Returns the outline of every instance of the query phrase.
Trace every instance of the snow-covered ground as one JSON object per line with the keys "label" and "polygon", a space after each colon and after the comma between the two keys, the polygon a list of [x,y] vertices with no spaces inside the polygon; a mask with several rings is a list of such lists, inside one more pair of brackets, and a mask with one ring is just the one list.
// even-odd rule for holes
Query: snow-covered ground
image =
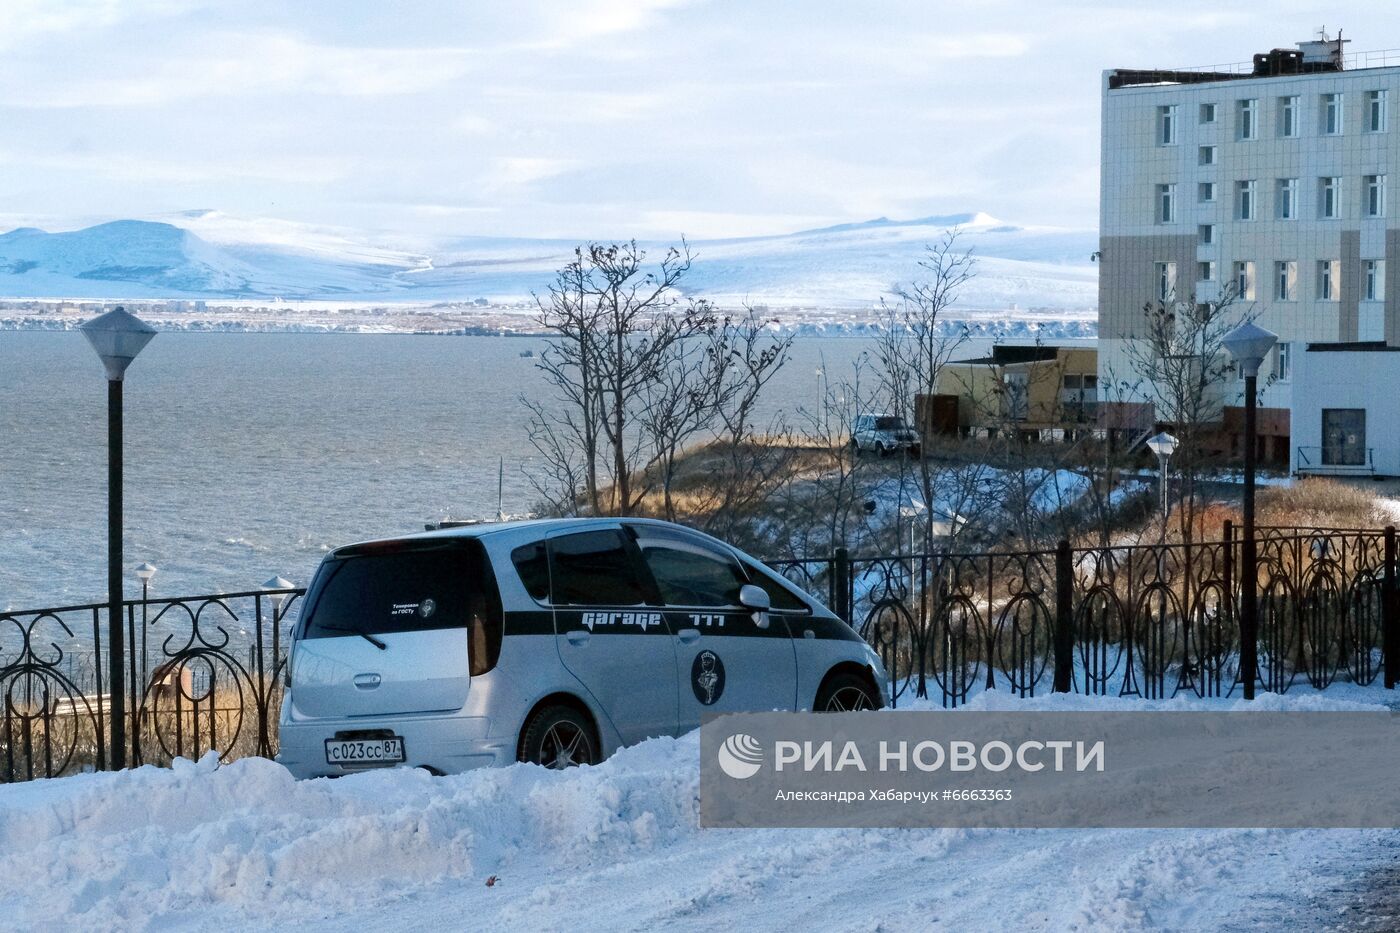
{"label": "snow-covered ground", "polygon": [[[698,739],[656,739],[623,751],[599,767],[556,773],[526,765],[437,779],[414,771],[375,772],[336,781],[295,782],[280,766],[264,760],[180,762],[176,768],[81,776],[0,788],[0,927],[251,929],[597,929],[979,929],[1080,930],[1320,927],[1355,905],[1357,886],[1395,857],[1400,831],[1135,830],[700,830],[697,825]],[[1323,695],[1302,692],[1256,701],[1134,701],[1063,696],[1018,700],[1005,693],[982,693],[967,709],[1027,710],[1231,708],[1321,710],[1370,709],[1386,701],[1380,690],[1338,686]]]}

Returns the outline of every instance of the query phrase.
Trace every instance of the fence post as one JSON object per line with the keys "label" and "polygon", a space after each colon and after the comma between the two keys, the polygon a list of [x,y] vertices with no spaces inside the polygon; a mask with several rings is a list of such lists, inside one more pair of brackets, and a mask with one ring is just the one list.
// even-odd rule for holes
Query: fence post
{"label": "fence post", "polygon": [[851,617],[850,596],[851,592],[850,567],[848,549],[839,546],[835,551],[832,569],[834,593],[834,609],[838,616],[854,627],[854,621]]}
{"label": "fence post", "polygon": [[1073,590],[1074,582],[1072,552],[1069,541],[1062,539],[1057,546],[1056,557],[1056,614],[1054,636],[1054,658],[1055,662],[1053,692],[1067,693],[1072,691],[1073,671]]}
{"label": "fence post", "polygon": [[1395,525],[1387,525],[1384,531],[1384,580],[1382,598],[1382,639],[1385,689],[1393,689],[1400,675],[1400,613],[1397,613],[1396,585],[1397,563],[1397,542]]}

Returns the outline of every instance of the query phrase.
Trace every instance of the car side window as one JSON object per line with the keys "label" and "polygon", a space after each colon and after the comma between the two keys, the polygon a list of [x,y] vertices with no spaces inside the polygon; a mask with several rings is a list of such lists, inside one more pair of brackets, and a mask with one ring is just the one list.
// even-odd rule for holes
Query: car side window
{"label": "car side window", "polygon": [[678,541],[641,537],[639,541],[644,559],[665,603],[674,606],[713,607],[733,607],[738,605],[739,589],[747,582],[739,566],[734,561],[701,547]]}
{"label": "car side window", "polygon": [[585,606],[627,606],[643,604],[647,601],[644,588],[619,530],[605,529],[549,538],[548,547],[552,564],[552,602],[556,605]]}
{"label": "car side window", "polygon": [[793,592],[786,583],[782,582],[772,571],[753,563],[746,561],[752,583],[768,592],[772,610],[803,612],[810,612],[810,607]]}
{"label": "car side window", "polygon": [[511,560],[528,594],[538,602],[547,602],[549,598],[549,574],[547,554],[545,543],[541,541],[517,547],[511,552]]}

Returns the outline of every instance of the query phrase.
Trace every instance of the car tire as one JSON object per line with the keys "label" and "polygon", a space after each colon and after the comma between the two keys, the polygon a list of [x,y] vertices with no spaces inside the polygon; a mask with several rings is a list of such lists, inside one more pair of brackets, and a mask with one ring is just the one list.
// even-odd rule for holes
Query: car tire
{"label": "car tire", "polygon": [[533,715],[522,732],[519,760],[558,770],[582,764],[596,765],[601,757],[595,729],[589,717],[571,706],[556,705],[544,708]]}
{"label": "car tire", "polygon": [[884,705],[884,699],[880,691],[873,686],[868,677],[848,672],[838,674],[828,679],[822,686],[817,695],[813,708],[817,712],[837,712],[881,709]]}
{"label": "car tire", "polygon": [[861,451],[860,447],[856,439],[852,438],[849,442],[849,447],[853,454],[859,455]]}

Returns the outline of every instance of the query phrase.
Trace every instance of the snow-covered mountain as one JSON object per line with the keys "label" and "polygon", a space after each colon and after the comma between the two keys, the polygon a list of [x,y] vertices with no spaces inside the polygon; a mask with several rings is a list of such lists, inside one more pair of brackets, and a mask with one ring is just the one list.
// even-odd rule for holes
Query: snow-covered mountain
{"label": "snow-covered mountain", "polygon": [[[546,287],[553,271],[569,258],[577,240],[465,237],[408,246],[378,244],[348,233],[271,220],[243,220],[211,211],[190,211],[157,221],[124,220],[56,234],[26,227],[0,235],[0,297],[197,298],[259,300],[281,298],[389,301],[514,300]],[[1086,310],[1095,304],[1096,268],[1088,261],[1097,237],[1093,231],[1009,225],[981,213],[894,221],[886,218],[776,236],[691,241],[695,262],[685,284],[689,292],[723,302],[835,308],[868,307],[896,283],[916,278],[925,246],[956,226],[978,260],[978,275],[964,290],[961,304],[968,309],[1034,308],[1044,310]],[[646,244],[657,256],[666,244]]]}

